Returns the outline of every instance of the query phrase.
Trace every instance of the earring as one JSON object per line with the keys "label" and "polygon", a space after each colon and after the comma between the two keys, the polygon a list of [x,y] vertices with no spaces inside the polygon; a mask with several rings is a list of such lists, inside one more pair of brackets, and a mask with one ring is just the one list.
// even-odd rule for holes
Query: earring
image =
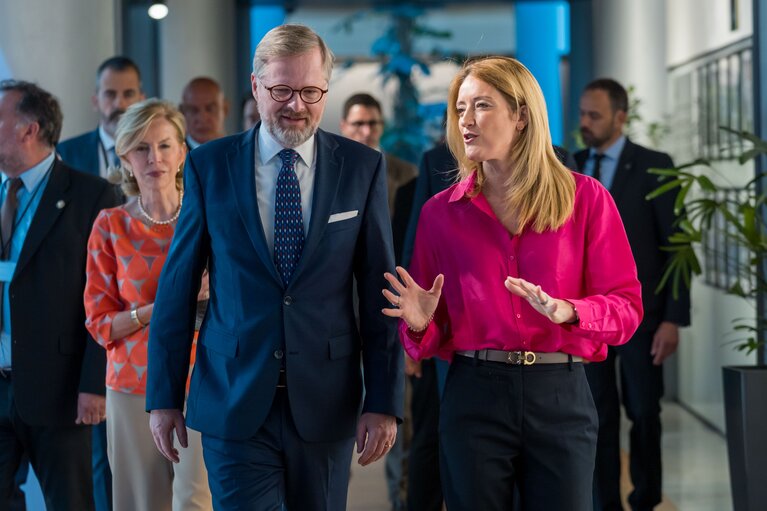
{"label": "earring", "polygon": [[181,172],[182,172],[183,163],[184,162],[180,163],[177,170],[177,174]]}

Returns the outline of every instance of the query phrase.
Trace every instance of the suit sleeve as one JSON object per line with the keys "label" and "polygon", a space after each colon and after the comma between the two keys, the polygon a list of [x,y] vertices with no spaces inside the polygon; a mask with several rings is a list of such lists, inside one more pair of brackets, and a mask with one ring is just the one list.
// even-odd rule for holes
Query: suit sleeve
{"label": "suit sleeve", "polygon": [[[100,347],[88,332],[87,336],[80,376],[79,392],[101,395],[105,395],[106,367],[107,363],[105,350]],[[90,217],[91,226],[102,210],[117,206],[117,202],[113,187],[104,181],[101,193],[98,199]]]}
{"label": "suit sleeve", "polygon": [[191,154],[187,159],[184,172],[185,193],[184,202],[165,265],[161,274],[150,326],[146,394],[146,410],[161,409],[183,409],[195,324],[197,300],[202,273],[210,253],[210,243],[205,216],[204,198],[197,168]]}
{"label": "suit sleeve", "polygon": [[422,158],[419,167],[419,171],[416,179],[415,188],[411,210],[404,241],[401,261],[404,267],[409,267],[413,253],[413,248],[421,210],[426,201],[430,198],[432,194],[430,190],[431,164],[430,166],[427,151]]}
{"label": "suit sleeve", "polygon": [[[674,211],[675,193],[667,193],[659,196],[651,201],[656,225],[656,231],[661,235],[657,243],[659,248],[670,245],[669,238],[677,229],[674,225],[676,218]],[[690,322],[690,289],[682,284],[679,289],[678,297],[674,299],[673,287],[670,282],[661,292],[664,296],[664,310],[662,320],[674,323],[680,326],[688,326]],[[649,168],[673,168],[673,161],[668,155],[664,154]],[[672,256],[672,252],[663,251],[664,263],[664,268],[666,268]],[[652,189],[658,186],[655,175],[648,173],[648,177],[653,180]]]}
{"label": "suit sleeve", "polygon": [[386,174],[383,158],[379,157],[368,196],[355,254],[354,271],[358,286],[360,323],[365,389],[363,412],[374,412],[402,418],[404,403],[404,356],[396,335],[396,321],[382,314],[381,310],[388,305],[381,291],[387,284],[383,276],[384,272],[394,272],[394,261],[392,235],[388,209],[386,186]]}

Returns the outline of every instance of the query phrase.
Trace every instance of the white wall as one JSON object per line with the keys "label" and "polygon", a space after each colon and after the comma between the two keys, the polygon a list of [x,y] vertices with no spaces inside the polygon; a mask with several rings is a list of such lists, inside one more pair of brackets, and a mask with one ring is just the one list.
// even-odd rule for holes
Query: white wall
{"label": "white wall", "polygon": [[227,120],[227,128],[230,133],[239,131],[240,115],[240,101],[239,92],[240,88],[236,82],[236,53],[235,0],[168,0],[169,14],[160,24],[160,68],[161,96],[177,104],[180,103],[183,87],[193,78],[199,76],[209,76],[220,83],[230,104],[230,110]]}
{"label": "white wall", "polygon": [[98,0],[69,0],[65,2],[45,0],[0,0],[0,79],[11,78],[35,82],[58,97],[64,114],[63,139],[94,128],[98,122],[98,117],[92,107],[90,99],[95,87],[95,76],[98,64],[115,53],[115,13],[114,2]]}
{"label": "white wall", "polygon": [[666,62],[669,67],[683,63],[691,58],[722,47],[752,34],[752,0],[738,0],[738,30],[732,31],[730,27],[730,1],[718,0],[666,0],[666,17],[668,21]]}
{"label": "white wall", "polygon": [[[635,90],[634,94],[642,100],[641,113],[646,122],[660,121],[666,111],[666,80],[665,75],[666,31],[665,0],[593,0],[594,54],[594,69],[595,77],[610,77],[616,79],[626,87],[633,86]],[[634,136],[639,143],[647,143],[643,136]]]}

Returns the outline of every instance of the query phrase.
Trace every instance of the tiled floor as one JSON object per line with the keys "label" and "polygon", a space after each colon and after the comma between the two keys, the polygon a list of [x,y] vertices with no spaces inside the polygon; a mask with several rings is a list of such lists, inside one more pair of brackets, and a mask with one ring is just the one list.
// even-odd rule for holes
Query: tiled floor
{"label": "tiled floor", "polygon": [[[723,437],[709,429],[678,405],[666,403],[663,410],[664,501],[655,511],[728,511],[732,509],[727,462],[726,444]],[[390,511],[384,479],[384,465],[380,462],[364,468],[354,464],[352,470],[353,474],[349,491],[348,511]],[[626,440],[627,424],[624,420],[624,446]],[[624,490],[628,492],[630,483],[625,479]]]}
{"label": "tiled floor", "polygon": [[[666,403],[663,410],[664,501],[655,511],[728,511],[732,509],[727,461],[726,445],[723,437],[709,429],[678,405]],[[356,465],[356,457],[352,467],[352,477],[349,490],[349,511],[389,511],[384,475],[384,465],[382,461],[364,468]],[[42,510],[43,506],[38,487],[28,492],[28,510]],[[627,424],[624,419],[623,441],[626,446]],[[630,490],[628,478],[624,478],[624,493]],[[30,481],[30,486],[36,486],[36,481]]]}

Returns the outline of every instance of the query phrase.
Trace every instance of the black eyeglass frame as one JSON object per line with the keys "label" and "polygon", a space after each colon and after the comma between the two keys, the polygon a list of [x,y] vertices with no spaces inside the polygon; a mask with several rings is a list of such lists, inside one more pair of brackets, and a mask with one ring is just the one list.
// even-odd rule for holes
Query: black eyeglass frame
{"label": "black eyeglass frame", "polygon": [[[320,87],[312,86],[308,86],[300,89],[296,89],[284,84],[279,84],[269,87],[264,85],[264,87],[269,93],[272,99],[275,101],[284,103],[290,101],[297,92],[302,101],[307,104],[315,104],[322,100],[322,99],[329,89],[321,89]],[[303,97],[303,92],[308,89],[317,90],[321,93],[319,97],[316,101],[308,101]],[[275,97],[273,89],[280,87],[291,90],[290,96],[285,99],[279,99]]]}

